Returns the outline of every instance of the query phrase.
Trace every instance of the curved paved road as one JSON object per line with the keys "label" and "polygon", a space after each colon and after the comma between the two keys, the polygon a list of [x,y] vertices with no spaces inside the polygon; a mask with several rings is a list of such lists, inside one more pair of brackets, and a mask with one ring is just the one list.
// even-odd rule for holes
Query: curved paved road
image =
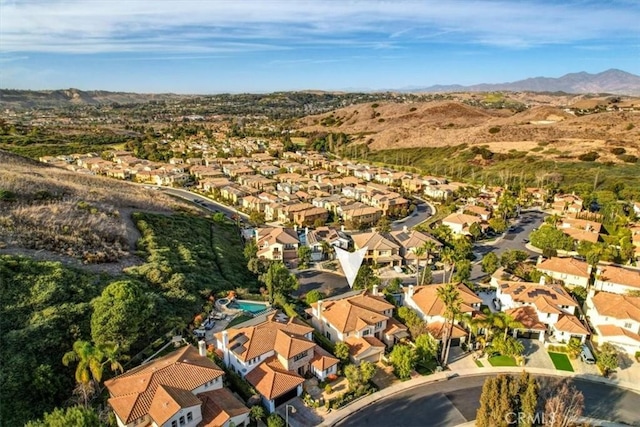
{"label": "curved paved road", "polygon": [[[400,392],[367,406],[336,424],[338,426],[390,427],[395,426],[411,427],[416,426],[442,427],[455,426],[475,419],[482,387],[484,380],[491,375],[460,377],[436,383],[428,383]],[[572,378],[573,383],[583,393],[585,400],[584,416],[596,419],[602,419],[632,425],[640,425],[640,394],[628,390],[576,378]],[[556,378],[536,376],[543,384]]]}

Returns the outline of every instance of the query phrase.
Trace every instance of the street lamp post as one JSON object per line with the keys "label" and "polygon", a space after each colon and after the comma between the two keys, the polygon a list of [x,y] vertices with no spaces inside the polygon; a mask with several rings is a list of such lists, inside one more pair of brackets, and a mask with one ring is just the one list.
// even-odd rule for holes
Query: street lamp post
{"label": "street lamp post", "polygon": [[291,408],[291,413],[294,414],[296,413],[296,408],[292,405],[286,404],[285,410],[286,416],[285,423],[285,427],[289,427],[289,423],[288,419],[289,413],[289,408]]}

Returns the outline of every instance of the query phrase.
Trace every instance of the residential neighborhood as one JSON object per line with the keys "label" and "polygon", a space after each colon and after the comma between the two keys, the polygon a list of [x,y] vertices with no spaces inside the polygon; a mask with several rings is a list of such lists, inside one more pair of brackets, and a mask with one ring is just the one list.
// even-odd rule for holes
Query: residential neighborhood
{"label": "residential neighborhood", "polygon": [[[253,245],[258,269],[280,262],[294,275],[312,268],[321,274],[345,274],[335,255],[336,247],[346,251],[364,251],[360,277],[351,288],[334,295],[321,293],[302,310],[270,308],[261,314],[238,310],[220,314],[241,320],[211,336],[202,331],[209,349],[203,356],[213,357],[254,390],[267,413],[281,413],[298,399],[319,417],[343,399],[359,396],[353,387],[339,399],[331,384],[339,383],[349,369],[369,369],[374,366],[378,376],[392,377],[374,380],[378,388],[401,377],[393,349],[407,347],[416,351],[420,335],[435,345],[427,368],[414,364],[409,375],[428,375],[453,365],[478,369],[500,363],[537,367],[553,367],[557,358],[567,358],[571,371],[598,373],[590,359],[583,359],[579,351],[615,351],[636,360],[640,354],[640,270],[630,264],[638,260],[640,227],[631,222],[619,230],[629,236],[627,266],[599,259],[609,240],[601,216],[588,210],[576,194],[550,194],[540,188],[526,188],[516,195],[501,186],[473,188],[441,177],[425,176],[327,157],[317,152],[288,152],[272,155],[257,148],[243,156],[209,156],[204,145],[201,158],[172,158],[167,164],[138,159],[126,151],[114,151],[105,156],[78,155],[41,158],[43,162],[86,174],[98,174],[156,187],[184,187],[212,202],[210,210],[225,207],[243,214],[245,245]],[[161,398],[173,399],[174,410],[159,415],[152,399],[146,408],[128,407],[118,384],[149,369],[143,368],[125,373],[107,383],[119,425],[134,425],[147,418],[159,425],[182,424],[183,412],[186,425],[246,425],[249,403],[214,381],[212,391],[193,384],[179,392],[168,379],[152,391]],[[503,251],[495,268],[474,253],[489,241],[504,241],[518,233],[521,209],[534,209],[547,218],[513,249]],[[475,282],[468,280],[474,266],[482,267],[483,279]],[[598,364],[600,374],[612,375],[616,368]],[[627,367],[622,373],[635,379],[640,369]],[[305,425],[301,418],[291,414],[290,425]],[[427,203],[429,215],[419,216],[418,206]],[[416,217],[429,226],[414,222],[407,226],[406,220]],[[193,362],[194,369],[203,369],[201,362]],[[536,355],[524,349],[537,348]]]}

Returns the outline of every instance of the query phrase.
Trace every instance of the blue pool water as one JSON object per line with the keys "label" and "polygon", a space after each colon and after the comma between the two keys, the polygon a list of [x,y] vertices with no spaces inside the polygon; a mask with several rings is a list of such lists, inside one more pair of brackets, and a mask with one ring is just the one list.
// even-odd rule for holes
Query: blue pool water
{"label": "blue pool water", "polygon": [[251,302],[240,300],[235,300],[228,304],[229,308],[237,309],[241,309],[255,314],[264,311],[268,306],[264,303],[255,302]]}

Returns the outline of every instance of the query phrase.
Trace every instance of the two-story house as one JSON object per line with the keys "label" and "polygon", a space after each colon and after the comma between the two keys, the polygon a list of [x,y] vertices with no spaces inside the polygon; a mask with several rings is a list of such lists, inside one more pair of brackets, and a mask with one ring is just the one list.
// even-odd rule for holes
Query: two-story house
{"label": "two-story house", "polygon": [[568,257],[564,258],[554,257],[545,260],[541,257],[538,257],[536,269],[552,278],[554,281],[560,281],[565,285],[571,287],[579,286],[587,288],[591,275],[591,266],[586,262],[573,258]]}
{"label": "two-story house", "polygon": [[363,291],[355,291],[318,301],[307,312],[311,317],[314,328],[334,343],[344,342],[349,346],[351,360],[357,364],[363,361],[378,362],[384,353],[385,348],[391,346],[403,338],[408,336],[407,328],[392,317],[394,306],[377,293],[377,286],[374,286],[373,292]]}
{"label": "two-story house", "polygon": [[[330,227],[324,226],[311,230],[305,228],[306,245],[311,248],[311,257],[312,261],[320,261],[331,256],[331,248],[326,248],[326,244],[348,250],[352,239],[345,233],[340,230]],[[328,253],[324,249],[329,249]]]}
{"label": "two-story house", "polygon": [[[430,262],[440,251],[442,247],[442,243],[430,235],[424,232],[415,230],[410,230],[405,226],[402,230],[392,231],[390,234],[393,239],[399,244],[400,248],[399,254],[403,259],[406,264],[417,264],[419,261],[422,266]],[[425,255],[425,257],[419,260],[415,253],[416,249],[424,247],[427,242],[431,242],[433,248],[427,260]]]}
{"label": "two-story house", "polygon": [[365,262],[377,264],[379,266],[398,266],[402,264],[402,258],[400,255],[400,246],[394,241],[392,237],[383,233],[373,232],[366,233],[352,234],[355,249],[358,250],[366,247],[367,251],[364,258]]}
{"label": "two-story house", "polygon": [[585,312],[598,335],[598,340],[600,344],[607,342],[631,355],[640,350],[640,297],[615,294],[607,292],[598,292],[590,291],[585,302]]}
{"label": "two-story house", "polygon": [[276,407],[301,394],[305,374],[310,373],[321,379],[337,372],[338,360],[316,345],[313,341],[313,328],[294,318],[288,318],[279,312],[272,312],[223,331],[214,335],[216,347],[221,354],[225,365],[245,378],[261,395],[263,404],[270,412],[274,412]]}
{"label": "two-story house", "polygon": [[297,251],[300,244],[299,238],[296,230],[288,228],[276,227],[272,228],[260,228],[255,230],[256,235],[257,253],[257,257],[270,260],[279,261],[286,263],[294,263],[298,256]]}
{"label": "two-story house", "polygon": [[[437,285],[417,286],[410,285],[404,290],[403,297],[403,305],[414,309],[427,324],[430,334],[437,339],[441,339],[448,319],[446,317],[446,307],[442,300],[438,297],[438,291],[444,284]],[[461,301],[460,308],[461,313],[473,314],[479,312],[482,301],[475,293],[462,283],[455,284]],[[452,345],[458,345],[466,340],[468,333],[456,320],[454,326],[452,333]]]}
{"label": "two-story house", "polygon": [[205,342],[201,341],[198,349],[189,345],[181,348],[165,356],[126,372],[104,382],[110,396],[108,402],[114,412],[119,427],[131,427],[139,425],[159,427],[232,426],[246,426],[249,421],[249,409],[227,389],[222,387],[224,371],[206,356]]}
{"label": "two-story house", "polygon": [[513,331],[514,336],[523,336],[529,338],[536,337],[541,341],[545,342],[545,333],[549,333],[557,342],[568,342],[570,338],[575,337],[584,342],[589,334],[589,331],[575,315],[578,304],[560,285],[549,285],[526,282],[514,282],[492,279],[492,285],[497,286],[496,297],[500,304],[501,309],[523,324],[523,328],[518,328]]}
{"label": "two-story house", "polygon": [[478,216],[459,213],[452,213],[446,217],[442,220],[442,224],[448,226],[452,230],[453,234],[460,235],[470,235],[469,228],[472,224],[480,224],[484,221]]}
{"label": "two-story house", "polygon": [[632,291],[636,291],[640,290],[640,269],[612,264],[602,263],[597,264],[593,289],[600,291],[604,291],[613,293],[622,294]]}

